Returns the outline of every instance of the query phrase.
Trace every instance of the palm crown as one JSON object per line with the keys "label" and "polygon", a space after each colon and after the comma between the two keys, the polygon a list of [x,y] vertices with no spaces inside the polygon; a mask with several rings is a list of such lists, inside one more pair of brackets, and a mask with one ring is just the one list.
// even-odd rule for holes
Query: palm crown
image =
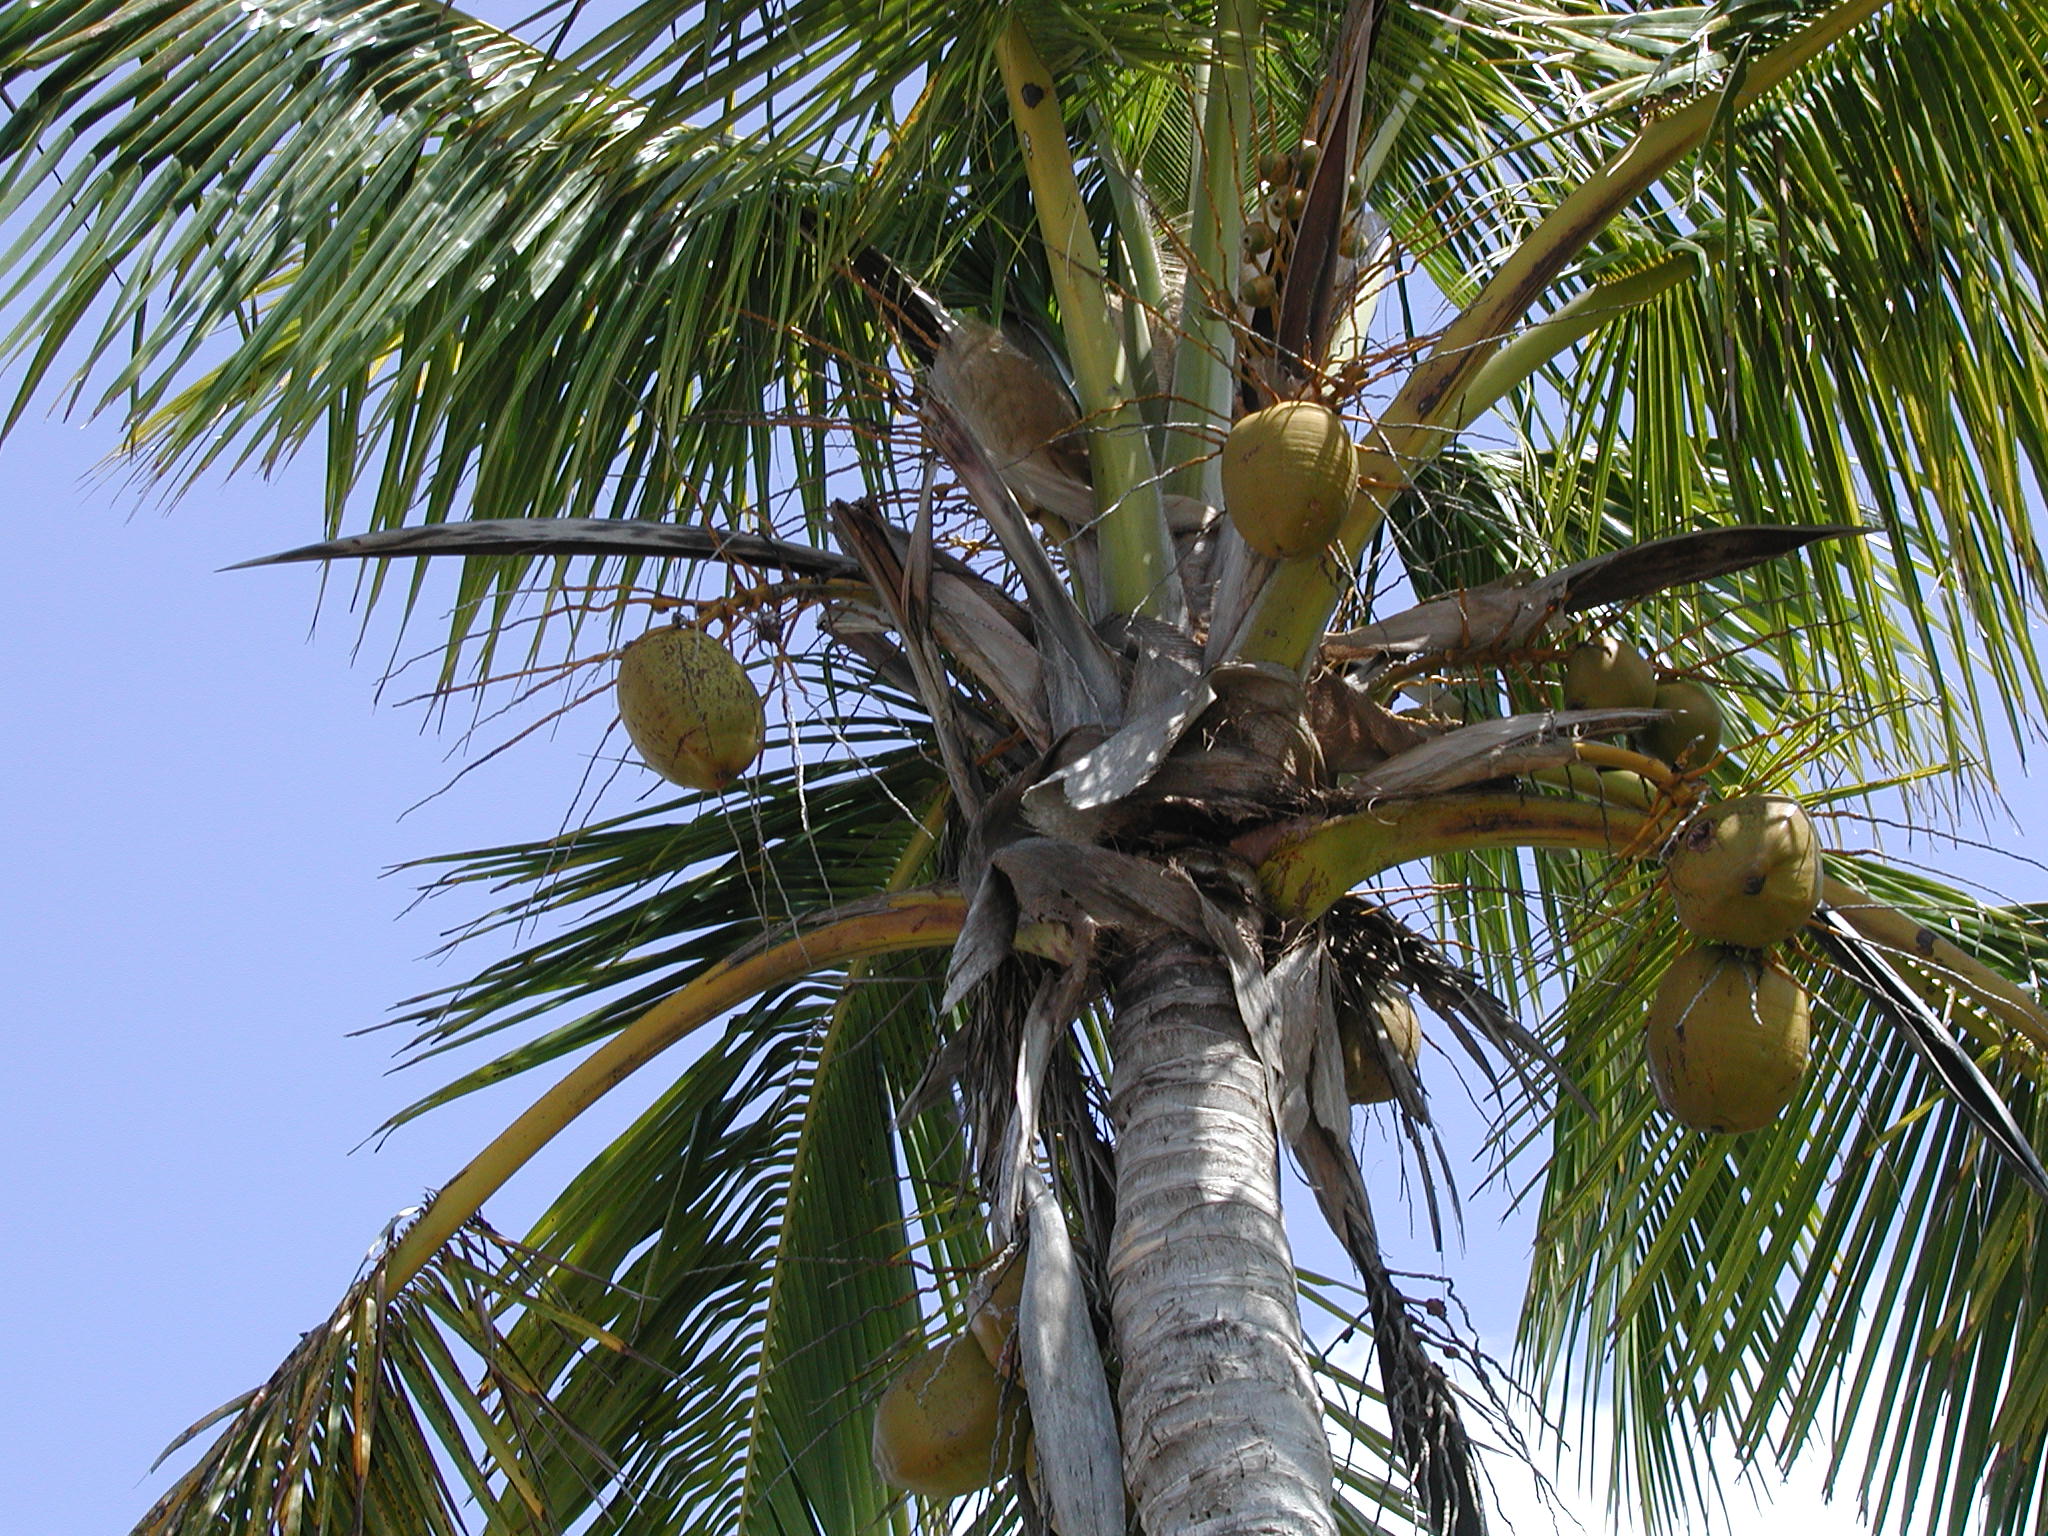
{"label": "palm crown", "polygon": [[[1474,1442],[1500,1405],[1431,1358],[1444,1324],[1388,1277],[1354,1150],[1345,1070],[1375,1071],[1428,1175],[1428,1101],[1386,1011],[1411,993],[1497,1094],[1496,1143],[1541,1189],[1519,1364],[1547,1406],[1611,1405],[1613,1465],[1652,1516],[1675,1522],[1705,1493],[1701,1436],[1788,1461],[1822,1434],[1859,1434],[1878,1519],[2040,1530],[2047,1408],[2038,1084],[2048,1019],[2023,989],[2042,949],[2030,919],[1851,849],[1858,803],[1924,780],[1931,805],[2043,700],[2029,626],[2042,575],[2027,506],[2048,428],[2041,300],[2048,9],[1930,0],[1381,3],[643,6],[527,40],[414,0],[36,0],[0,16],[0,207],[17,216],[19,410],[62,369],[165,475],[325,444],[328,541],[278,558],[339,559],[463,561],[443,680],[579,678],[636,612],[687,616],[754,664],[782,730],[738,784],[450,864],[448,881],[514,888],[503,922],[556,914],[550,935],[409,1013],[423,1053],[518,1037],[400,1118],[547,1061],[583,1059],[408,1223],[271,1379],[206,1426],[216,1437],[140,1530],[379,1531],[621,1529],[858,1531],[906,1516],[870,1455],[870,1408],[922,1344],[990,1314],[988,1255],[1022,1255],[1015,1339],[994,1361],[1036,1439],[979,1510],[989,1528],[1172,1531],[1484,1526]],[[1813,992],[1817,1025],[1805,1081],[1767,1130],[1705,1135],[1656,1107],[1640,1022],[1685,946],[1659,867],[1707,802],[1803,794],[1830,844],[1821,881],[1760,964]],[[672,1084],[517,1243],[482,1223],[482,1200],[564,1122],[655,1057]],[[1359,1271],[1372,1382],[1304,1348],[1299,1304],[1355,1305],[1293,1269],[1276,1189],[1284,1144]],[[1627,633],[1673,679],[1711,684],[1725,750],[1671,745],[1675,698],[1557,710],[1558,673],[1580,641]],[[1280,558],[1262,517],[1301,510],[1243,425],[1282,401],[1340,413],[1343,496]],[[1425,861],[1431,911],[1405,911],[1388,872]],[[1516,1017],[1554,979],[1545,1029]]]}

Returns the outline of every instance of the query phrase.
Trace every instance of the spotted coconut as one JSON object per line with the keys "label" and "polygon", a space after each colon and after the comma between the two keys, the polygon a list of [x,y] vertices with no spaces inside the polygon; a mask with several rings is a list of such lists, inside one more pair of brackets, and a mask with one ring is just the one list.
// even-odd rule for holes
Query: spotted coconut
{"label": "spotted coconut", "polygon": [[1655,993],[1647,1019],[1646,1048],[1653,1085],[1664,1108],[1683,1123],[1700,1130],[1726,1132],[1752,1131],[1774,1120],[1795,1094],[1807,1064],[1809,1044],[1809,1001],[1804,990],[1754,952],[1701,945],[1685,952],[1670,966]]}
{"label": "spotted coconut", "polygon": [[766,729],[762,702],[743,667],[731,653],[701,629],[670,626],[651,631],[628,645],[620,662],[616,693],[619,712],[634,746],[647,765],[671,781],[705,792],[723,788],[755,761]]}
{"label": "spotted coconut", "polygon": [[1357,481],[1357,451],[1339,416],[1327,407],[1312,401],[1286,401],[1240,418],[1229,433],[1222,451],[1221,474],[1225,507],[1235,528],[1253,550],[1274,559],[1288,559],[1319,551],[1329,542],[1350,505]]}
{"label": "spotted coconut", "polygon": [[1693,935],[1709,943],[1758,948],[1782,942],[1804,927],[1816,907],[1821,879],[1821,854],[1815,827],[1797,801],[1780,795],[1757,795],[1728,800],[1702,808],[1677,834],[1666,854],[1665,875],[1680,921]]}

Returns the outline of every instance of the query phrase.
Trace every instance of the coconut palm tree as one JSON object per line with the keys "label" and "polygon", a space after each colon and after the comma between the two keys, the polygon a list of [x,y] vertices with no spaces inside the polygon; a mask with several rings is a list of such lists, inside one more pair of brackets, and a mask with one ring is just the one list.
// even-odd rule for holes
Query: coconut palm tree
{"label": "coconut palm tree", "polygon": [[[1516,1447],[1515,1390],[1555,1416],[1597,1416],[1617,1484],[1665,1528],[1712,1498],[1711,1437],[1766,1465],[1826,1447],[1883,1526],[2047,1530],[2048,1288],[2037,924],[1874,852],[1873,818],[1951,816],[2045,702],[2031,627],[2045,576],[2028,509],[2047,439],[2048,8],[2031,2],[1230,0],[563,7],[509,33],[423,0],[32,0],[0,13],[0,175],[21,409],[45,391],[124,417],[140,462],[171,480],[321,446],[326,540],[276,558],[369,562],[366,594],[417,607],[392,561],[460,560],[442,686],[604,707],[615,646],[652,622],[689,621],[750,662],[779,730],[740,780],[448,863],[445,883],[496,891],[517,952],[403,1012],[421,1057],[492,1041],[497,1052],[395,1118],[538,1066],[576,1064],[390,1238],[271,1378],[203,1423],[204,1448],[140,1532],[862,1531],[920,1518],[870,1456],[875,1401],[973,1315],[1036,1438],[1025,1464],[981,1441],[977,1503],[924,1514],[994,1532],[1484,1530],[1486,1441]],[[1687,1045],[1646,1071],[1642,1027],[1691,935],[1670,894],[1727,803],[1802,796],[1828,848],[1782,935],[1708,961],[1813,999],[1812,1060],[1769,1126],[1737,1136],[1682,1123]],[[1491,1146],[1540,1212],[1515,1376],[1437,1363],[1472,1351],[1441,1301],[1388,1273],[1348,1099],[1381,1093],[1433,1218],[1452,1180],[1400,1022],[1413,995],[1451,1072],[1490,1083]],[[563,1124],[640,1069],[669,1086],[518,1241],[484,1224],[484,1200]],[[1283,1153],[1356,1266],[1355,1289],[1296,1271],[1279,1201]],[[1711,692],[1624,697],[1559,681],[1602,649]],[[1371,1339],[1367,1377],[1304,1336],[1304,1302]],[[1717,745],[1679,707],[1722,713]]]}

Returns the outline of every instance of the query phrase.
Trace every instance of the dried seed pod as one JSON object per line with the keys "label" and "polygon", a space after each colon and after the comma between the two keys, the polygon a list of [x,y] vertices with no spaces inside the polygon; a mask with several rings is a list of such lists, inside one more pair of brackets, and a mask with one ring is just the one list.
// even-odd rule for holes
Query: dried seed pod
{"label": "dried seed pod", "polygon": [[1821,855],[1816,830],[1797,800],[1777,794],[1736,798],[1703,808],[1677,835],[1666,855],[1665,877],[1682,925],[1707,943],[1759,948],[1787,940],[1808,922],[1817,904],[1821,877]]}
{"label": "dried seed pod", "polygon": [[1226,510],[1241,536],[1255,551],[1276,559],[1294,558],[1325,547],[1349,507],[1357,479],[1357,452],[1340,417],[1326,406],[1312,401],[1285,401],[1241,418],[1232,428],[1222,451],[1222,483]]}
{"label": "dried seed pod", "polygon": [[1022,1390],[1004,1385],[974,1339],[962,1334],[926,1349],[890,1383],[877,1405],[870,1445],[876,1471],[891,1485],[932,1498],[950,1499],[986,1486],[1022,1467],[1030,1433]]}
{"label": "dried seed pod", "polygon": [[720,790],[746,769],[759,754],[766,728],[762,700],[738,660],[707,633],[693,627],[672,626],[654,629],[628,645],[621,659],[616,686],[617,709],[642,760],[666,779],[702,791]]}
{"label": "dried seed pod", "polygon": [[1679,956],[1665,974],[1653,998],[1646,1026],[1646,1052],[1654,1087],[1664,1108],[1683,1123],[1705,1131],[1736,1132],[1758,1129],[1778,1116],[1796,1093],[1808,1060],[1810,1009],[1805,990],[1753,952],[1701,945]]}
{"label": "dried seed pod", "polygon": [[1411,999],[1395,990],[1376,993],[1363,1011],[1340,1009],[1337,1020],[1347,1098],[1356,1105],[1390,1101],[1396,1097],[1393,1083],[1385,1065],[1384,1052],[1390,1046],[1413,1070],[1420,1054],[1421,1028]]}

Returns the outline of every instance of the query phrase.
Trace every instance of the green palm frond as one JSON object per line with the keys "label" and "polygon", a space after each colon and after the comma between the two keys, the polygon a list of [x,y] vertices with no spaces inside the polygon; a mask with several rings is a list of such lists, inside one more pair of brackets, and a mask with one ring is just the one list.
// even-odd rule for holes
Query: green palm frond
{"label": "green palm frond", "polygon": [[[1945,756],[1981,758],[1999,714],[2015,737],[2039,710],[2043,681],[2028,618],[2042,598],[2042,566],[2029,508],[2045,426],[2039,384],[2048,355],[2039,302],[2044,189],[2034,140],[2003,125],[2035,120],[2048,69],[2048,16],[2035,6],[1938,5],[1898,10],[1718,133],[1702,155],[1610,234],[1614,258],[1696,242],[1717,255],[1694,284],[1614,321],[1552,371],[1524,405],[1542,436],[1572,452],[1630,441],[1636,536],[1686,527],[1704,491],[1719,483],[1743,520],[1831,521],[1865,506],[1885,541],[1884,559],[1846,561],[1808,584],[1835,620],[1798,647],[1783,638],[1773,649],[1787,672],[1821,660],[1866,713],[1883,702],[1857,685],[1887,651],[1850,640],[1865,614],[1887,613],[1914,638],[1923,676],[1872,677],[1894,699],[1906,690],[1932,700]],[[1980,656],[1982,670],[1940,659]]]}
{"label": "green palm frond", "polygon": [[[469,502],[485,516],[679,517],[753,529],[779,517],[787,483],[815,513],[827,465],[862,458],[877,473],[873,436],[889,405],[862,363],[881,353],[872,303],[834,276],[834,261],[885,217],[912,231],[948,226],[943,184],[989,131],[986,76],[966,57],[933,75],[923,108],[899,124],[893,95],[960,34],[952,6],[912,7],[899,30],[870,34],[842,4],[787,8],[780,25],[720,41],[715,15],[667,35],[675,77],[654,102],[634,98],[608,74],[637,50],[630,36],[607,36],[565,61],[442,7],[304,0],[258,13],[210,0],[69,4],[12,11],[0,31],[0,84],[18,104],[0,135],[0,212],[41,206],[8,256],[12,294],[31,299],[30,315],[6,343],[24,359],[13,415],[64,366],[72,399],[121,412],[158,470],[192,474],[219,460],[279,462],[316,437],[326,443],[329,532],[357,497],[372,528],[444,519]],[[765,122],[752,113],[797,60],[814,64],[804,110]],[[489,565],[485,591],[501,591],[525,566]],[[717,42],[716,67],[688,68]]]}
{"label": "green palm frond", "polygon": [[[918,827],[910,808],[927,804],[940,780],[934,765],[917,752],[900,748],[836,774],[818,764],[753,775],[744,801],[698,796],[660,803],[558,840],[447,857],[434,889],[451,891],[470,884],[519,889],[518,899],[463,931],[465,940],[547,919],[552,931],[448,990],[413,1000],[391,1024],[412,1030],[408,1059],[418,1063],[546,1017],[551,1027],[395,1115],[394,1125],[460,1095],[591,1045],[762,931],[772,931],[799,915],[879,890]],[[901,736],[890,730],[875,746],[891,747]],[[589,1009],[559,1023],[563,1010],[580,1005]],[[867,745],[856,726],[845,744]]]}
{"label": "green palm frond", "polygon": [[[1777,1126],[1737,1139],[1679,1129],[1655,1108],[1642,1064],[1641,1023],[1651,989],[1680,936],[1670,923],[1644,921],[1610,929],[1610,959],[1582,977],[1558,1022],[1561,1053],[1598,1112],[1561,1099],[1550,1117],[1549,1155],[1522,1344],[1560,1411],[1586,1417],[1600,1401],[1615,1406],[1612,1475],[1655,1527],[1683,1528],[1714,1485],[1696,1449],[1711,1432],[1727,1433],[1744,1454],[1786,1464],[1824,1437],[1840,1470],[1869,1436],[1856,1483],[1880,1524],[1936,1518],[1944,1530],[2030,1531],[2043,1496],[2037,1466],[2019,1447],[2044,1422],[2039,1373],[2019,1367],[2048,1345],[2022,1301],[2042,1275],[2036,1197],[1992,1152],[1896,1030],[1816,954],[1794,960],[1794,972],[1816,990],[1814,1063],[1808,1083]],[[1835,861],[1847,874],[2009,973],[2031,974],[2048,951],[2032,922],[1871,860]],[[1962,1035],[2032,1141],[2044,1138],[2039,1059],[1975,1044],[2004,1035],[1989,1017]],[[1974,1010],[1960,988],[1950,1017],[1966,1021]],[[1596,1317],[1616,1333],[1610,1341],[1587,1326]]]}
{"label": "green palm frond", "polygon": [[[495,1531],[559,1531],[598,1509],[608,1529],[863,1529],[885,1519],[898,1500],[868,1464],[869,1405],[919,1329],[919,1293],[959,1294],[981,1252],[979,1225],[959,1210],[968,1188],[957,1124],[929,1113],[897,1135],[897,1118],[930,1057],[943,964],[911,954],[772,989],[696,1050],[659,1101],[580,1173],[522,1246],[487,1260],[461,1242],[444,1248],[385,1305],[382,1264],[203,1457],[185,1520],[221,1506],[248,1509],[251,1531],[265,1528],[274,1473],[314,1425],[379,1412],[362,1450],[386,1479],[415,1477],[448,1456]],[[725,817],[666,823],[667,805],[593,833],[588,846],[550,842],[473,857],[457,877],[530,885],[500,922],[601,912],[457,989],[463,1011],[422,1036],[430,1054],[477,1043],[580,996],[603,999],[584,1019],[523,1042],[397,1118],[595,1042],[735,949],[740,934],[773,933],[798,902],[879,892],[928,876],[934,847],[915,816],[876,816],[904,791],[928,806],[937,780],[926,762],[908,754],[807,785],[796,771],[761,779],[738,847]],[[467,1530],[455,1507],[428,1504],[425,1483],[386,1496],[394,1529]],[[437,1330],[502,1367],[467,1395]],[[317,1439],[298,1450],[309,1498],[345,1496],[319,1469],[338,1453]],[[375,1399],[354,1387],[357,1355],[372,1346],[390,1361]],[[452,1265],[488,1298],[440,1296],[441,1277]]]}
{"label": "green palm frond", "polygon": [[[1182,659],[1265,658],[1276,698],[1332,603],[1397,607],[1708,525],[1771,523],[1873,530],[1552,626],[1522,653],[1398,681],[1447,721],[1544,714],[1565,647],[1618,625],[1669,675],[1708,679],[1726,702],[1729,747],[1684,792],[1789,788],[1848,812],[1909,786],[1960,799],[2003,719],[2017,738],[2048,702],[2030,625],[2048,590],[2030,510],[2048,448],[2042,104],[2048,100],[2048,4],[1787,0],[1618,7],[1606,0],[1184,6],[1165,0],[631,5],[595,22],[560,4],[547,46],[413,0],[49,0],[0,13],[0,212],[22,231],[0,258],[0,300],[24,303],[9,424],[42,392],[120,416],[149,470],[174,477],[324,451],[326,532],[496,519],[677,521],[817,544],[833,497],[857,479],[872,497],[864,556],[758,581],[737,544],[704,566],[560,541],[464,551],[441,687],[518,636],[547,670],[547,629],[687,608],[774,665],[789,727],[733,792],[663,800],[557,838],[439,860],[434,887],[494,902],[468,929],[516,944],[471,980],[404,1004],[411,1060],[465,1062],[392,1123],[578,1051],[587,1083],[645,1038],[671,1081],[515,1246],[474,1225],[414,1264],[445,1226],[414,1227],[228,1424],[152,1531],[459,1531],[468,1500],[492,1530],[859,1532],[951,1517],[903,1508],[866,1455],[871,1400],[928,1333],[961,1325],[995,1167],[1020,1106],[1025,1006],[1049,954],[1071,967],[1038,1105],[1049,1182],[1077,1233],[1078,1315],[1108,1338],[1111,1039],[1094,913],[1007,960],[950,1012],[934,955],[790,962],[713,1034],[713,1006],[641,1035],[659,1005],[819,914],[942,879],[953,933],[1006,838],[1052,837],[1014,774],[1055,732],[1024,730],[925,632],[929,557],[1032,566],[1003,655],[1089,655],[1092,714],[1029,771],[1080,757],[1190,775],[1165,812],[1071,835],[1104,863],[1156,857],[1182,885],[1343,792],[1292,758],[1281,789],[1222,794],[1252,688],[1197,727]],[[1822,1006],[1814,1072],[1779,1125],[1737,1142],[1677,1130],[1652,1105],[1636,1025],[1679,940],[1651,866],[1494,844],[1414,873],[1457,957],[1525,1005],[1570,976],[1553,1039],[1580,1097],[1507,1104],[1495,1131],[1542,1205],[1521,1347],[1559,1418],[1598,1423],[1618,1493],[1667,1530],[1715,1498],[1708,1436],[1780,1465],[1827,1437],[1884,1525],[2041,1529],[2048,1343],[2035,1198],[1816,938],[1787,950]],[[1338,405],[1381,420],[1361,472],[1391,503],[1362,575],[1325,559],[1256,566],[1226,529],[1214,578],[1243,609],[1164,644],[1198,516],[1174,545],[1152,488],[1201,489],[1222,402],[1287,389],[1300,316],[1275,327],[1227,302],[1240,270],[1258,152],[1293,148],[1355,59],[1331,34],[1371,13],[1355,191],[1399,241],[1389,303],[1353,294],[1365,355],[1303,363]],[[1082,600],[1067,603],[1018,509],[971,510],[912,429],[909,367],[870,280],[891,262],[947,305],[1036,332],[1084,405],[1103,516],[1063,545]],[[1846,852],[1834,867],[2009,979],[2048,971],[2036,922]],[[1370,1391],[1322,1359],[1326,1422],[1350,1436],[1336,1523],[1363,1532],[1420,1520]],[[1995,999],[1946,983],[1935,946],[1896,959],[1938,998],[2027,1139],[2048,1137],[2037,1057],[2009,1041]],[[1077,614],[1104,592],[1127,626],[1133,692],[1175,719],[1161,740]],[[962,1529],[1027,1529],[1020,1484],[988,1496]],[[1135,345],[1184,321],[1196,339],[1175,380]],[[1608,813],[1550,760],[1519,792]],[[1320,254],[1337,271],[1336,177],[1315,181]],[[377,565],[364,590],[414,609],[431,587]],[[1341,537],[1364,539],[1380,494],[1366,491]]]}
{"label": "green palm frond", "polygon": [[[1945,711],[1927,708],[1945,686],[1939,651],[1928,653],[1893,568],[1857,540],[1831,542],[1792,566],[1775,563],[1635,604],[1612,620],[1665,671],[1709,681],[1731,716],[1720,782],[1735,784],[1780,762],[1825,760],[1842,782],[1870,781],[1925,768],[1974,768],[1982,759],[1965,754]],[[1518,569],[1540,571],[1638,541],[1638,529],[1663,534],[1746,521],[1730,474],[1706,459],[1686,486],[1687,501],[1668,519],[1645,504],[1646,488],[1658,471],[1639,468],[1638,447],[1611,439],[1554,449],[1453,450],[1431,465],[1389,513],[1389,526],[1415,592],[1429,597],[1500,579]],[[1550,705],[1555,652],[1538,652],[1497,686],[1461,692],[1461,705],[1474,716]],[[1920,555],[1914,578],[1930,582],[1939,567],[1931,553]]]}
{"label": "green palm frond", "polygon": [[616,1350],[618,1339],[552,1305],[535,1305],[530,1297],[549,1297],[549,1263],[472,1222],[403,1285],[387,1292],[383,1257],[373,1262],[325,1322],[307,1332],[269,1381],[186,1433],[189,1440],[226,1415],[227,1426],[136,1528],[136,1536],[345,1530],[458,1536],[469,1529],[464,1506],[500,1498],[504,1531],[536,1535],[560,1529],[547,1494],[526,1471],[527,1456],[537,1446],[579,1440],[580,1430],[536,1387],[506,1322],[517,1308],[577,1345]]}
{"label": "green palm frond", "polygon": [[534,1242],[565,1259],[556,1303],[602,1323],[621,1347],[583,1346],[551,1329],[547,1313],[531,1310],[512,1328],[536,1378],[585,1426],[585,1439],[552,1444],[531,1471],[571,1522],[594,1509],[619,1530],[865,1528],[895,1500],[867,1464],[868,1408],[918,1321],[915,1297],[922,1287],[892,1148],[891,1064],[923,1040],[936,977],[925,971],[878,967],[854,987],[823,983],[735,1022],[654,1107],[581,1173],[533,1232]]}

